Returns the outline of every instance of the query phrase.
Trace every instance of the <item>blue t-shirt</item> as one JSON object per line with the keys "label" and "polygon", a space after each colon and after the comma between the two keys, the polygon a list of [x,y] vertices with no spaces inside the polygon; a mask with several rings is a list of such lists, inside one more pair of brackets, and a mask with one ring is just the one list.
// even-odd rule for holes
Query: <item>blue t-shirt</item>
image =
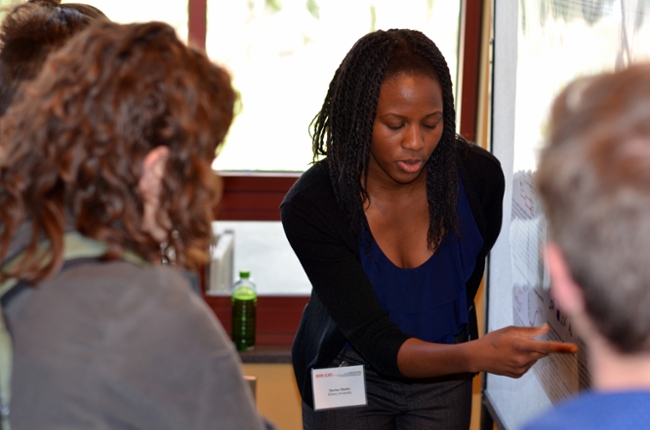
{"label": "blue t-shirt", "polygon": [[561,403],[556,407],[538,417],[523,427],[522,430],[609,430],[646,429],[650,428],[650,391],[627,391],[606,393],[586,392],[572,399]]}
{"label": "blue t-shirt", "polygon": [[457,207],[460,224],[461,237],[448,233],[446,238],[429,259],[417,268],[401,268],[394,265],[384,254],[373,238],[371,242],[369,253],[363,247],[363,237],[360,244],[362,265],[374,288],[382,308],[388,311],[390,319],[404,332],[421,340],[440,343],[454,343],[455,337],[468,322],[466,283],[473,273],[476,263],[476,259],[483,245],[483,239],[475,222],[463,184],[459,177],[459,193]]}

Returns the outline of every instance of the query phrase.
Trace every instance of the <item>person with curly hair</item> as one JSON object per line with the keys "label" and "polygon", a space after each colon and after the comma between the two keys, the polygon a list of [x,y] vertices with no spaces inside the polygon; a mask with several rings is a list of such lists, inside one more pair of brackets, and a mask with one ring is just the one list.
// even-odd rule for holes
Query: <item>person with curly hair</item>
{"label": "person with curly hair", "polygon": [[21,83],[35,78],[49,54],[60,48],[74,35],[84,29],[91,23],[99,19],[104,20],[108,19],[102,11],[88,4],[72,3],[61,4],[61,0],[29,0],[10,9],[0,25],[0,115],[3,115],[11,103]]}
{"label": "person with curly hair", "polygon": [[[546,328],[506,327],[479,338],[473,300],[482,278],[486,258],[501,229],[504,177],[497,158],[456,134],[452,83],[446,61],[436,45],[420,31],[401,29],[375,31],[361,38],[346,55],[331,81],[323,106],[312,124],[314,164],[291,188],[280,207],[285,232],[313,287],[293,344],[292,359],[303,402],[303,422],[306,429],[468,429],[470,421],[472,378],[478,371],[520,377],[539,359],[553,352],[575,352],[575,346],[533,339],[545,333]],[[364,365],[367,405],[320,410],[314,402],[311,370],[345,365]]]}
{"label": "person with curly hair", "polygon": [[[3,297],[2,306],[14,345],[10,408],[5,408],[14,430],[45,428],[184,429],[262,429],[268,425],[258,414],[250,391],[243,379],[234,346],[204,301],[191,289],[182,269],[195,269],[207,260],[212,210],[220,190],[210,164],[231,123],[236,99],[228,73],[208,60],[205,54],[187,47],[177,37],[173,28],[163,22],[123,25],[99,20],[48,57],[39,75],[24,86],[24,95],[14,103],[0,122],[0,226],[1,282],[14,288]],[[162,254],[172,249],[174,265],[161,265]]]}

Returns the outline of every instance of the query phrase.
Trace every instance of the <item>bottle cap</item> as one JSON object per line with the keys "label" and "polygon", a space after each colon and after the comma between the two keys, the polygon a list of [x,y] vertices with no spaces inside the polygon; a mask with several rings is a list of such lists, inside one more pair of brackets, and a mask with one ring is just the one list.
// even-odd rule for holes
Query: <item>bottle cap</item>
{"label": "bottle cap", "polygon": [[241,279],[248,279],[250,276],[250,271],[244,270],[243,270],[239,272],[239,275]]}

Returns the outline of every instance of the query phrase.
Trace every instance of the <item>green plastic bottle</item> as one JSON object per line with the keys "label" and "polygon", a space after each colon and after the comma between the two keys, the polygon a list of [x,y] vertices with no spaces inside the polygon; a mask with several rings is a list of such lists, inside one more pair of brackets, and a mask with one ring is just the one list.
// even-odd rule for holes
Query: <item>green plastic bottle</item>
{"label": "green plastic bottle", "polygon": [[244,351],[253,349],[255,344],[256,312],[257,296],[255,285],[251,280],[249,271],[239,271],[240,279],[234,283],[232,290],[232,339],[238,351]]}

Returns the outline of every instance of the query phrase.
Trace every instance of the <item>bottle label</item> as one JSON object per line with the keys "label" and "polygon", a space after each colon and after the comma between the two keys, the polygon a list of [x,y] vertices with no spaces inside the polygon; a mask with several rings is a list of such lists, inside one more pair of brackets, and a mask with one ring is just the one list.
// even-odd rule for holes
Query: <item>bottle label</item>
{"label": "bottle label", "polygon": [[311,373],[314,396],[314,410],[337,408],[344,407],[366,405],[367,403],[365,384],[365,375],[363,365],[318,369],[312,369]]}
{"label": "bottle label", "polygon": [[231,334],[233,342],[238,350],[243,351],[253,349],[255,344],[256,314],[256,299],[246,300],[232,298],[232,330]]}

